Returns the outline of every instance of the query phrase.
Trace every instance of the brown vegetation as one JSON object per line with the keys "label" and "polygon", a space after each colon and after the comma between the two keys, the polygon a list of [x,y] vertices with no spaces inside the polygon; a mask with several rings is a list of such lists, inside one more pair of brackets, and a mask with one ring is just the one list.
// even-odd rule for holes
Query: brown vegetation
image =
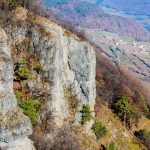
{"label": "brown vegetation", "polygon": [[[109,61],[106,57],[102,56],[98,51],[97,54],[97,65],[96,74],[97,74],[96,78],[97,82],[97,98],[102,102],[109,105],[112,108],[114,108],[114,104],[115,104],[117,100],[124,96],[125,96],[128,98],[129,102],[134,109],[136,109],[147,116],[149,116],[148,103],[150,96],[149,98],[148,92],[143,86],[140,81],[131,74],[124,68],[117,66]],[[148,112],[145,112],[143,108],[144,106],[146,110],[147,109]],[[143,98],[141,103],[141,100],[142,97]]]}
{"label": "brown vegetation", "polygon": [[43,5],[37,0],[0,0],[0,25],[1,25],[5,26],[10,24],[12,20],[12,15],[14,8],[18,7],[16,6],[21,6],[39,15],[43,16],[47,16],[47,14],[44,8],[43,9]]}
{"label": "brown vegetation", "polygon": [[41,132],[41,128],[37,127],[34,132],[31,138],[33,139],[35,147],[38,149],[36,150],[57,150],[55,149],[60,150],[81,150],[81,147],[78,140],[77,136],[74,134],[69,125],[65,124],[62,128],[58,133],[53,142],[49,139],[45,137],[43,133]]}

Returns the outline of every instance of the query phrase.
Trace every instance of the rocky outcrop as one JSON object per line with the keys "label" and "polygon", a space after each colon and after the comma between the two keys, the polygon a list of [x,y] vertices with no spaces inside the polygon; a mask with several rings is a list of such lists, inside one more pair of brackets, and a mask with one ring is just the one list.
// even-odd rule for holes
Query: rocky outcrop
{"label": "rocky outcrop", "polygon": [[0,29],[0,145],[1,149],[11,149],[9,150],[21,149],[25,150],[26,148],[26,143],[31,148],[28,148],[33,150],[31,141],[26,137],[31,134],[32,134],[32,126],[28,117],[24,115],[22,111],[17,107],[17,102],[13,89],[13,65],[11,55],[11,49],[10,40],[9,40],[7,35],[3,29]]}
{"label": "rocky outcrop", "polygon": [[[42,118],[39,118],[39,123],[44,118],[48,116],[49,121],[52,126],[47,132],[47,137],[52,140],[64,123],[68,121],[70,117],[70,112],[69,103],[65,97],[65,93],[66,89],[76,96],[79,102],[73,121],[77,123],[81,120],[81,111],[83,104],[89,104],[92,111],[94,109],[96,93],[95,80],[95,68],[96,62],[95,53],[92,47],[88,44],[65,29],[47,19],[36,16],[30,13],[26,10],[22,8],[17,8],[13,17],[13,24],[8,31],[12,41],[12,45],[9,44],[9,40],[5,32],[1,29],[1,37],[3,37],[0,47],[1,52],[0,67],[2,68],[0,74],[1,79],[0,86],[1,97],[0,105],[2,112],[2,121],[5,125],[1,125],[0,137],[2,142],[0,146],[5,148],[5,147],[21,146],[20,150],[24,148],[24,144],[29,146],[28,150],[32,149],[32,142],[26,137],[32,133],[30,120],[27,118],[17,106],[16,100],[13,89],[13,65],[20,60],[23,52],[27,57],[31,72],[30,78],[25,81],[22,81],[22,88],[25,88],[32,97],[39,97],[44,100],[44,104],[45,110],[42,114]],[[42,70],[39,74],[33,69],[36,62],[42,66]],[[14,117],[14,127],[13,130],[9,124],[12,123],[9,119]],[[90,128],[93,122],[93,120],[85,125],[86,129]],[[13,55],[13,63],[11,57],[11,48]],[[10,112],[9,116],[6,116],[7,112]],[[17,51],[16,57],[14,55],[15,51]]]}

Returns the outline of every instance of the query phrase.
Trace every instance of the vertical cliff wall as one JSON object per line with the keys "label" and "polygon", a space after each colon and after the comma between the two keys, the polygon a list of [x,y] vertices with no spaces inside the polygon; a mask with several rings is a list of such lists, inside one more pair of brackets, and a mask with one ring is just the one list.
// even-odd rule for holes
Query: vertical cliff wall
{"label": "vertical cliff wall", "polygon": [[[0,113],[1,111],[0,120],[1,121],[0,128],[0,138],[1,142],[0,146],[3,147],[15,145],[18,140],[20,145],[24,144],[28,145],[32,142],[26,137],[32,134],[32,127],[29,118],[23,115],[22,111],[17,106],[17,104],[13,89],[13,64],[15,65],[21,59],[22,55],[26,55],[31,72],[31,76],[27,79],[19,82],[21,89],[25,89],[28,94],[33,97],[44,99],[44,104],[45,110],[42,114],[42,118],[39,118],[39,122],[48,115],[48,119],[53,125],[47,133],[47,137],[52,140],[57,133],[57,130],[61,128],[66,121],[68,123],[70,116],[74,123],[79,123],[81,119],[81,111],[83,104],[89,104],[92,111],[94,111],[96,93],[95,80],[95,68],[96,62],[95,53],[92,47],[88,44],[65,29],[47,19],[36,16],[33,14],[22,8],[17,8],[13,17],[13,25],[8,29],[9,40],[4,30],[0,30],[0,76],[1,80],[0,81]],[[74,95],[75,95],[79,102],[76,112],[73,117],[71,115],[69,103],[65,95],[67,90]],[[34,69],[34,64],[39,63],[42,67],[42,71],[38,74]],[[86,124],[85,127],[89,130],[94,120]],[[30,145],[28,150],[32,149],[32,146]],[[11,124],[15,127],[11,128],[10,124]],[[14,117],[15,120],[10,120]],[[11,50],[13,54],[11,57]]]}

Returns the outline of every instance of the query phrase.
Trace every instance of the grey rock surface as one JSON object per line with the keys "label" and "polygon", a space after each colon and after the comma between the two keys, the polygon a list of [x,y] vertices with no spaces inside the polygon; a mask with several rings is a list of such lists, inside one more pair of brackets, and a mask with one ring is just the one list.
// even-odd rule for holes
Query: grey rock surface
{"label": "grey rock surface", "polygon": [[[20,21],[22,25],[17,25],[10,27],[10,36],[12,40],[12,44],[14,47],[22,44],[22,43],[27,37],[30,41],[27,49],[27,53],[29,56],[36,55],[39,61],[42,66],[42,71],[39,75],[32,69],[32,77],[28,80],[27,84],[31,95],[36,96],[44,95],[46,111],[43,115],[44,118],[46,114],[51,115],[50,119],[51,123],[55,125],[53,131],[47,133],[47,137],[51,139],[57,134],[57,130],[61,128],[65,121],[69,116],[69,106],[68,102],[65,97],[65,89],[69,89],[73,95],[76,95],[79,100],[79,104],[78,111],[75,116],[74,122],[79,122],[81,118],[81,111],[83,104],[89,104],[93,112],[94,109],[96,94],[95,76],[96,60],[94,49],[87,43],[83,41],[71,33],[68,35],[68,31],[64,29],[56,24],[44,18],[39,17],[35,17],[34,20],[28,20],[28,25],[25,19],[28,19],[27,12],[24,8],[18,8],[17,12],[14,16],[15,20]],[[32,129],[30,121],[28,117],[24,116],[21,110],[17,106],[16,99],[14,95],[13,88],[13,63],[11,59],[11,46],[8,38],[6,34],[3,30],[0,30],[0,46],[0,113],[1,111],[0,117],[4,125],[0,124],[0,142],[1,140],[0,146],[9,147],[12,145],[17,145],[18,141],[22,144],[22,150],[25,143],[29,146],[28,150],[33,149],[31,141],[26,137],[32,133]],[[11,128],[10,124],[12,123],[9,119],[16,115],[18,119],[14,121],[14,128]],[[91,122],[87,123],[85,127],[89,130],[93,122],[92,120]],[[7,112],[9,112],[11,116],[6,116]],[[17,146],[16,149],[9,149],[12,150],[17,150]],[[4,143],[8,141],[8,144]],[[25,141],[23,143],[23,138]]]}
{"label": "grey rock surface", "polygon": [[[22,111],[17,107],[17,102],[16,98],[14,94],[13,87],[13,65],[11,57],[11,49],[10,40],[9,40],[7,35],[3,29],[0,29],[0,145],[1,149],[7,149],[7,143],[9,143],[15,140],[18,140],[18,142],[20,138],[26,138],[24,139],[27,143],[30,143],[30,141],[28,138],[28,142],[25,140],[26,139],[28,135],[32,134],[32,126],[30,121],[28,117],[24,115]],[[13,146],[17,148],[17,144],[16,144]]]}

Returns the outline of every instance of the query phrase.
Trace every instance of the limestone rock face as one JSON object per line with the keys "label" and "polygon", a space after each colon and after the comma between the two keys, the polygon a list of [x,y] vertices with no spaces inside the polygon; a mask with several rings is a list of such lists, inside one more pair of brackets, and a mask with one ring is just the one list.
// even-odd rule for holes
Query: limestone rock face
{"label": "limestone rock face", "polygon": [[[41,77],[47,78],[47,82],[44,85],[48,94],[52,96],[48,100],[47,104],[55,119],[56,119],[55,123],[59,126],[63,125],[63,120],[68,117],[69,113],[68,106],[67,102],[65,100],[64,93],[64,89],[69,89],[73,94],[77,96],[80,101],[80,111],[82,106],[82,105],[88,103],[91,107],[91,109],[94,109],[95,99],[95,55],[94,51],[90,46],[83,42],[73,38],[74,37],[68,37],[64,35],[64,31],[59,27],[55,27],[49,23],[45,28],[43,22],[42,27],[46,33],[46,36],[38,32],[35,27],[30,30],[31,34],[30,50],[38,55],[40,62],[42,65],[45,72]],[[32,88],[36,87],[37,88],[41,88],[39,83],[36,81],[35,85],[32,84],[33,81],[31,81],[29,86],[33,92]],[[52,36],[50,40],[47,35]],[[79,116],[77,115],[78,121],[80,120]],[[53,84],[47,84],[51,82]]]}
{"label": "limestone rock face", "polygon": [[[76,96],[79,100],[79,104],[78,109],[75,115],[74,122],[79,122],[81,118],[81,111],[83,104],[89,104],[92,110],[94,110],[95,100],[96,94],[95,79],[95,75],[96,59],[94,49],[88,44],[68,31],[47,19],[35,16],[30,18],[27,11],[21,7],[15,12],[14,19],[17,22],[15,26],[14,24],[10,29],[10,36],[12,41],[12,45],[16,47],[21,47],[22,52],[25,46],[25,51],[30,61],[32,60],[31,56],[36,56],[38,63],[42,65],[42,70],[40,74],[36,73],[31,65],[32,76],[27,80],[26,85],[31,95],[35,97],[43,97],[45,101],[46,112],[42,114],[44,118],[48,113],[49,119],[54,126],[53,131],[49,131],[47,134],[47,138],[53,139],[58,129],[60,129],[64,123],[70,116],[69,104],[65,97],[65,89],[69,89],[72,94]],[[2,29],[0,32],[2,38],[0,42],[0,100],[0,112],[2,112],[2,121],[4,124],[0,129],[0,139],[2,143],[0,146],[9,147],[16,145],[22,145],[22,148],[18,148],[18,149],[23,149],[25,145],[29,145],[28,150],[33,149],[31,141],[25,136],[32,134],[31,124],[29,118],[23,115],[23,113],[18,109],[15,96],[13,90],[13,63],[19,59],[18,56],[12,63],[11,56],[11,48],[9,41],[5,32]],[[14,121],[14,128],[11,129],[10,123],[9,119],[16,115],[18,120]],[[91,127],[92,122],[88,122],[86,126],[87,129]],[[24,43],[28,38],[28,43],[26,47]],[[7,112],[10,112],[9,116],[7,116]],[[13,148],[9,150],[17,150],[17,149]],[[32,65],[32,61],[28,63]],[[8,144],[4,143],[3,142],[8,142]],[[20,21],[19,25],[17,23]]]}
{"label": "limestone rock face", "polygon": [[[13,65],[11,55],[11,49],[10,40],[9,40],[7,35],[3,29],[0,29],[0,147],[3,149],[9,149],[11,150],[11,147],[14,147],[13,149],[19,149],[18,146],[20,145],[21,141],[25,141],[23,142],[26,143],[30,144],[32,142],[26,137],[32,133],[32,126],[30,121],[28,117],[24,115],[22,111],[17,107],[17,102],[13,89]],[[18,142],[14,144],[13,143],[16,139]],[[23,149],[23,148],[24,147],[20,148]]]}

